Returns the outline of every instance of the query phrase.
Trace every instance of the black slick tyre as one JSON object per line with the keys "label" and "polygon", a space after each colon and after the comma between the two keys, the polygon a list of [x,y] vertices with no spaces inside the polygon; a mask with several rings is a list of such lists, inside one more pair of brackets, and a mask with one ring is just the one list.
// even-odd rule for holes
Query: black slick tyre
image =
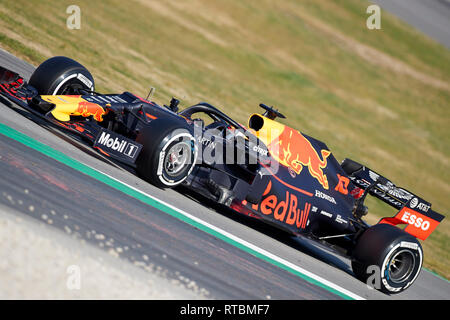
{"label": "black slick tyre", "polygon": [[402,292],[410,286],[415,280],[419,274],[423,263],[423,251],[421,246],[417,239],[397,227],[386,224],[377,224],[366,230],[358,239],[352,255],[352,268],[357,278],[383,292],[389,294],[394,294]]}
{"label": "black slick tyre", "polygon": [[32,74],[28,83],[36,89],[40,95],[64,95],[79,94],[77,90],[81,89],[94,90],[94,80],[91,74],[84,66],[72,59],[61,56],[57,56],[49,59],[40,64],[36,70]]}
{"label": "black slick tyre", "polygon": [[164,188],[171,188],[180,184],[188,177],[195,165],[197,154],[195,139],[189,131],[177,122],[170,119],[161,119],[153,122],[151,126],[145,127],[141,130],[136,139],[137,142],[144,146],[136,162],[136,168],[138,175],[157,187]]}

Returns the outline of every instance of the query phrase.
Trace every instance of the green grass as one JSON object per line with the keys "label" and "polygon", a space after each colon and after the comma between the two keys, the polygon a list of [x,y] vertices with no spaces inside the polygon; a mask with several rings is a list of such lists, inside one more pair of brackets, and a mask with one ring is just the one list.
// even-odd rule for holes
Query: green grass
{"label": "green grass", "polygon": [[[380,30],[367,30],[366,23],[368,2],[360,0],[248,1],[229,0],[207,1],[188,0],[184,1],[76,1],[81,9],[81,30],[66,29],[66,9],[73,1],[37,1],[15,0],[0,3],[0,46],[35,65],[54,55],[66,55],[84,64],[96,78],[97,90],[104,92],[132,91],[144,97],[151,86],[157,87],[154,99],[163,105],[176,95],[185,107],[200,101],[207,101],[223,109],[241,123],[246,123],[249,114],[256,111],[260,102],[277,106],[287,117],[283,122],[327,143],[339,161],[347,157],[363,163],[432,203],[435,210],[446,215],[450,207],[450,51],[383,10]],[[449,222],[445,220],[425,243],[425,266],[449,279]],[[371,198],[369,220],[372,224],[384,216],[393,214],[392,209]]]}
{"label": "green grass", "polygon": [[29,48],[25,45],[24,45],[20,42],[13,39],[7,37],[7,36],[0,32],[0,39],[1,47],[8,50],[9,51],[13,52],[17,52],[24,56],[28,58],[39,60],[45,59],[44,56],[38,53],[34,50]]}

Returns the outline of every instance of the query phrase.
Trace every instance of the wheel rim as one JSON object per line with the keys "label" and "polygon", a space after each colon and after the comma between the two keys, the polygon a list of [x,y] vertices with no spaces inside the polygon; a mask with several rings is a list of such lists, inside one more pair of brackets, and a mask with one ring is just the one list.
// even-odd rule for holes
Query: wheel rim
{"label": "wheel rim", "polygon": [[168,175],[173,177],[180,173],[189,161],[190,157],[190,147],[185,142],[181,142],[172,146],[167,153],[164,165],[165,170]]}
{"label": "wheel rim", "polygon": [[394,255],[389,261],[388,270],[389,278],[392,282],[396,283],[400,283],[404,281],[410,277],[414,270],[415,260],[415,256],[411,251],[407,250],[401,250]]}

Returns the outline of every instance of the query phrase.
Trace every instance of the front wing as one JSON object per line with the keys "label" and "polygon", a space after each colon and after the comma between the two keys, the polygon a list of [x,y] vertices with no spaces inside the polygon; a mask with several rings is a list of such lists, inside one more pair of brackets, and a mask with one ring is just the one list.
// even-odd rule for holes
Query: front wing
{"label": "front wing", "polygon": [[[134,164],[143,146],[134,141],[101,126],[96,121],[104,119],[100,118],[108,113],[107,104],[111,106],[114,102],[123,104],[129,102],[116,95],[116,98],[107,95],[98,97],[77,95],[78,96],[40,96],[34,88],[30,86],[16,73],[0,67],[0,95],[35,115],[58,127],[68,131],[81,137],[92,145],[92,147],[104,156],[109,157],[130,165]],[[136,100],[137,98],[128,93],[124,93],[132,97],[123,97]],[[77,117],[70,118],[69,114],[79,115],[78,120]],[[90,102],[94,99],[97,99],[99,103]],[[58,108],[54,108],[57,102],[59,102]]]}

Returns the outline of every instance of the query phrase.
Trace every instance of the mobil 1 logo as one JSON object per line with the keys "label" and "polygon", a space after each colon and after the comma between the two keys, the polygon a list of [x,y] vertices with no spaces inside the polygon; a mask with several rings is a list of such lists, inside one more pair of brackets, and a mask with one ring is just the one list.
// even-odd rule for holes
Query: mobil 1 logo
{"label": "mobil 1 logo", "polygon": [[102,129],[100,133],[97,136],[93,146],[99,148],[103,151],[111,155],[112,157],[122,161],[133,163],[135,162],[143,146],[134,141],[126,138],[121,135],[105,129]]}

